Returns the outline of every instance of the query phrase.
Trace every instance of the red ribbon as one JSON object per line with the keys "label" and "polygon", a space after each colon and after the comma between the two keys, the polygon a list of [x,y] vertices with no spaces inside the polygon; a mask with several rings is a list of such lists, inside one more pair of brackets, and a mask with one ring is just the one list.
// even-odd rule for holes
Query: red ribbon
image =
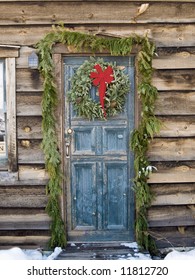
{"label": "red ribbon", "polygon": [[96,72],[91,72],[90,74],[90,78],[93,79],[93,85],[95,86],[99,86],[98,91],[99,89],[99,93],[100,103],[104,113],[105,118],[106,117],[106,113],[104,105],[104,99],[106,94],[106,90],[107,84],[110,84],[114,79],[113,74],[113,70],[111,66],[109,66],[103,71],[100,65],[98,64],[97,63],[94,67],[94,70],[95,68]]}

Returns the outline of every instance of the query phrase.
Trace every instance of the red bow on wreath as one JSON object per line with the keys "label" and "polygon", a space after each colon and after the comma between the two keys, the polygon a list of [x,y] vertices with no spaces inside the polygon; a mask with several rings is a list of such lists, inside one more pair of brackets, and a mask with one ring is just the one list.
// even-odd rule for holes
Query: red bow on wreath
{"label": "red bow on wreath", "polygon": [[113,68],[110,66],[109,66],[103,71],[101,66],[98,64],[97,63],[94,67],[94,70],[95,68],[97,72],[91,72],[90,74],[90,78],[93,79],[93,85],[95,86],[99,86],[99,93],[100,103],[104,113],[105,118],[106,117],[106,113],[104,105],[104,99],[105,97],[107,84],[109,84],[114,80],[113,73]]}

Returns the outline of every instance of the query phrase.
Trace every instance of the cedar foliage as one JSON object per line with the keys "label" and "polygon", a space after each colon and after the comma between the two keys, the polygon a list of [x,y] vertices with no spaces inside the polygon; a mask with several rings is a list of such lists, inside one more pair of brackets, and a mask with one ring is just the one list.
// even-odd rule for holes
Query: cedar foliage
{"label": "cedar foliage", "polygon": [[60,246],[64,247],[66,243],[65,228],[60,213],[59,197],[61,193],[61,185],[62,177],[60,157],[55,127],[55,111],[58,101],[58,96],[53,69],[52,50],[53,46],[57,43],[62,43],[72,47],[79,52],[84,49],[89,50],[92,54],[98,52],[109,51],[111,55],[121,56],[130,54],[133,46],[139,46],[140,50],[137,55],[139,77],[138,90],[142,105],[141,120],[138,128],[134,130],[131,136],[130,145],[134,153],[135,158],[134,163],[135,170],[134,187],[136,198],[136,235],[138,244],[146,249],[152,250],[154,245],[148,232],[147,213],[147,208],[151,205],[152,195],[147,181],[148,175],[152,171],[148,169],[149,163],[146,154],[150,141],[157,132],[158,134],[160,127],[160,121],[155,117],[154,110],[154,106],[157,95],[157,90],[152,84],[152,75],[153,71],[152,64],[152,59],[155,53],[155,45],[146,36],[142,37],[135,35],[125,38],[106,38],[89,35],[77,32],[70,32],[61,25],[56,27],[41,40],[36,45],[39,56],[39,69],[44,79],[44,90],[42,104],[42,115],[43,119],[42,123],[43,135],[42,148],[44,152],[46,168],[50,177],[47,189],[47,193],[49,197],[48,203],[46,210],[52,219],[50,247]]}

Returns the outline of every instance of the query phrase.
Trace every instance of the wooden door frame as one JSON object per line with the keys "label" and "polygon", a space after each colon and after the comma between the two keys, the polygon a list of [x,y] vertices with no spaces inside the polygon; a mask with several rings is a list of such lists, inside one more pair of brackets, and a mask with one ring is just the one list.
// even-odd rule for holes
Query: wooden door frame
{"label": "wooden door frame", "polygon": [[[67,177],[65,173],[66,170],[65,165],[65,161],[64,136],[64,119],[65,115],[64,88],[64,71],[63,62],[65,56],[90,56],[93,54],[88,51],[83,50],[82,52],[78,52],[74,49],[68,46],[59,43],[54,46],[52,56],[54,64],[54,74],[58,95],[58,103],[55,114],[56,120],[56,129],[58,141],[58,145],[59,151],[61,155],[61,169],[66,178],[66,182],[62,179],[62,194],[60,198],[60,202],[61,216],[63,221],[66,226],[67,222],[67,213],[66,208],[67,210],[66,196],[67,192],[66,185],[70,184],[68,176]],[[135,128],[137,128],[140,120],[141,105],[140,101],[138,97],[137,89],[138,81],[138,76],[137,55],[139,51],[139,48],[134,48],[130,55],[135,57],[135,79],[134,88],[135,92],[134,99],[134,112],[135,120],[134,118]],[[95,55],[110,55],[110,52],[103,52],[101,53],[95,53]],[[136,206],[135,209],[136,212]]]}

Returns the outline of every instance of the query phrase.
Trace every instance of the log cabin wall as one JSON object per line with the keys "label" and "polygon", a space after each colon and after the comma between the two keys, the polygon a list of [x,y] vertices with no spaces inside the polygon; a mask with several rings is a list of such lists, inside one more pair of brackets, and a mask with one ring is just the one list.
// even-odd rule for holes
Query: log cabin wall
{"label": "log cabin wall", "polygon": [[[136,33],[140,35],[148,34],[149,38],[155,42],[158,48],[158,56],[154,60],[153,65],[156,69],[153,79],[153,84],[159,89],[159,98],[156,104],[156,114],[162,120],[163,126],[160,133],[151,144],[148,154],[151,164],[159,169],[150,176],[149,181],[156,198],[153,203],[148,213],[150,232],[155,238],[159,247],[180,246],[195,246],[195,109],[195,15],[195,1],[191,0],[175,1],[134,1],[80,1],[35,1],[28,1],[0,0],[0,44],[20,47],[16,61],[16,91],[17,127],[18,180],[9,179],[1,180],[0,185],[0,246],[5,248],[15,245],[23,247],[28,247],[46,246],[49,236],[49,219],[44,210],[47,200],[45,193],[45,185],[48,179],[44,167],[44,157],[40,148],[41,138],[41,98],[43,87],[41,78],[37,69],[28,69],[28,55],[32,52],[34,44],[50,31],[53,24],[63,22],[68,29],[94,34],[124,37]],[[148,10],[136,17],[139,6],[149,2]]]}

